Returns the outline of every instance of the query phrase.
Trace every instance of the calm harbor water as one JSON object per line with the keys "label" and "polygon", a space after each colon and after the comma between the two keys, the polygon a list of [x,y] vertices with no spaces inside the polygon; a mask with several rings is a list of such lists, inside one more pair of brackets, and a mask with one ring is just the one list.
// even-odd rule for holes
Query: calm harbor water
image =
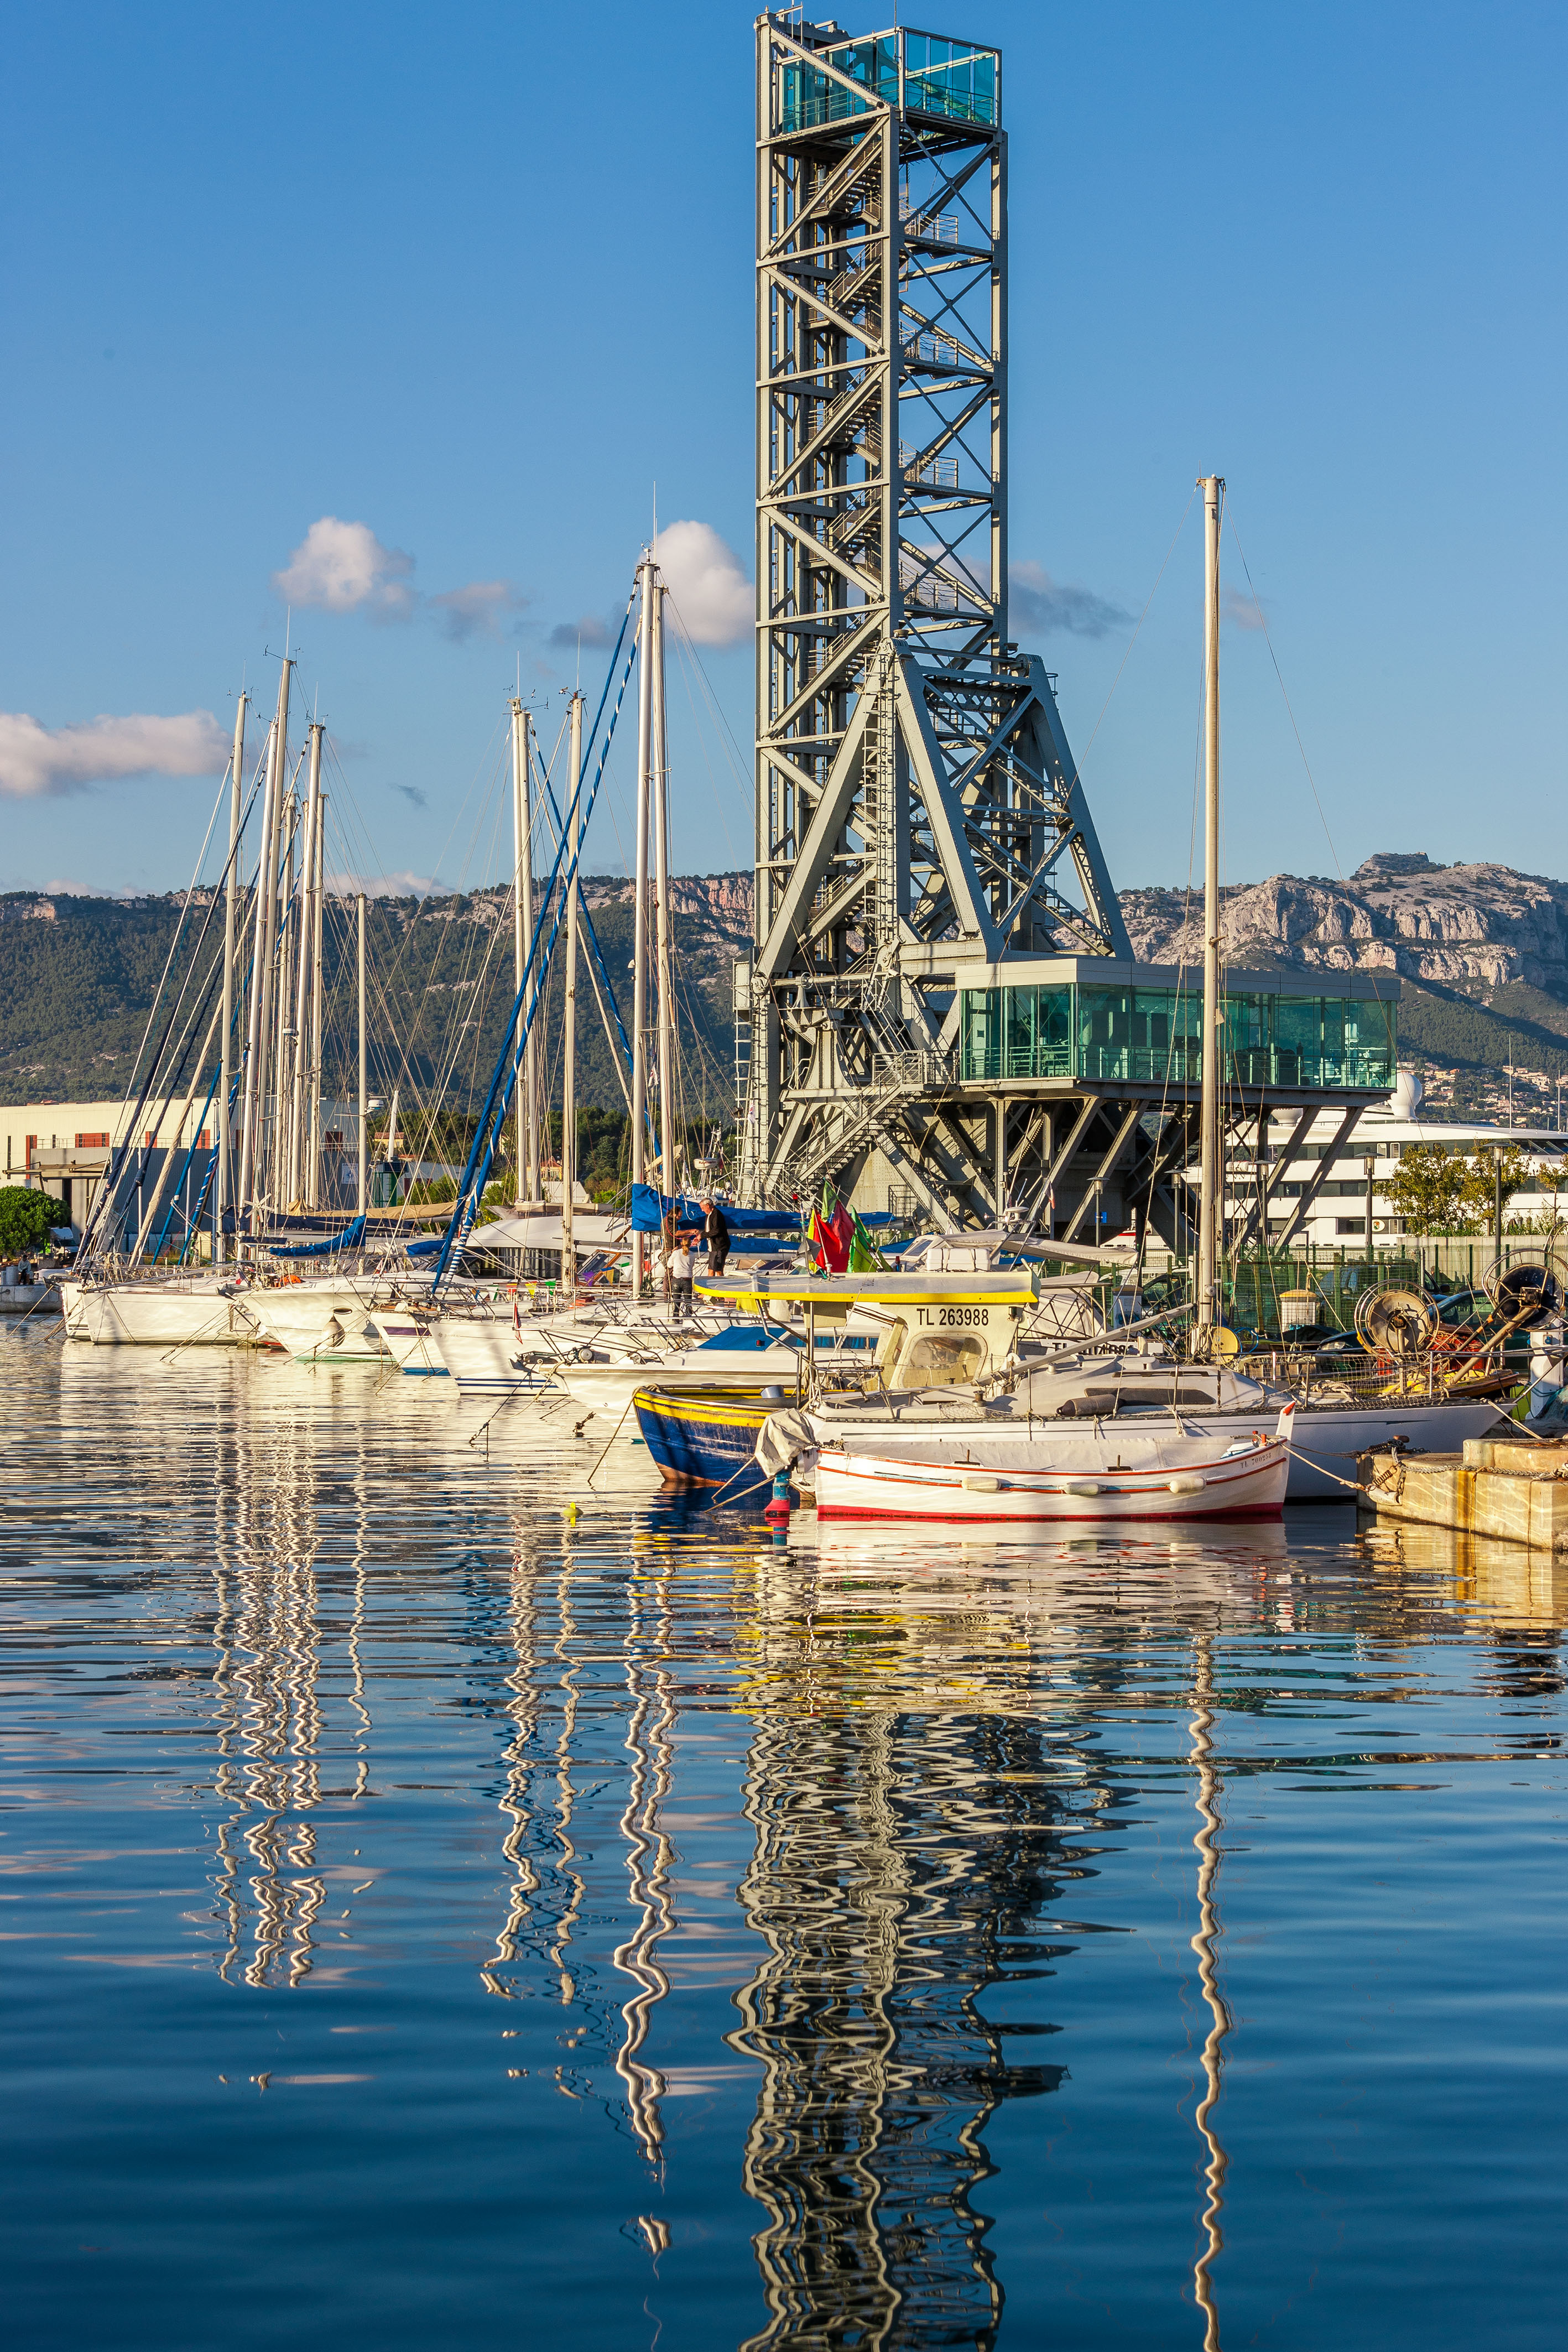
{"label": "calm harbor water", "polygon": [[1538,2347],[1561,2341],[1566,2067],[1563,1571],[1510,1551],[1358,1537],[1346,1511],[1294,1513],[1282,1529],[1062,1543],[792,1528],[619,1493],[530,1447],[438,1384],[234,1357],[72,1349],[28,1330],[6,1334],[3,1672],[4,2263],[9,2340],[22,2347],[476,2347],[507,2336],[582,2347]]}

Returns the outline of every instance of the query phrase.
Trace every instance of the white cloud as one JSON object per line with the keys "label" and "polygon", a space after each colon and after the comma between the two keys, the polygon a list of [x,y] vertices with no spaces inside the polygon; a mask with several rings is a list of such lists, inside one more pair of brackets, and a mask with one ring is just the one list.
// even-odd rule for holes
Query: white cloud
{"label": "white cloud", "polygon": [[453,641],[463,642],[476,633],[496,636],[502,615],[524,608],[528,599],[519,594],[509,581],[477,582],[431,597],[431,606],[441,613],[446,635]]}
{"label": "white cloud", "polygon": [[57,794],[130,776],[150,773],[181,776],[220,773],[229,758],[230,740],[211,713],[200,710],[168,718],[145,715],[105,716],[51,730],[26,713],[0,713],[0,793],[21,798]]}
{"label": "white cloud", "polygon": [[341,613],[369,607],[379,618],[410,618],[419,599],[409,583],[414,560],[401,550],[385,548],[367,524],[325,516],[312,523],[285,568],[273,575],[273,584],[280,597],[292,605]]}
{"label": "white cloud", "polygon": [[1010,563],[1009,576],[1010,625],[1027,634],[1071,633],[1097,638],[1128,625],[1133,616],[1092,590],[1056,582],[1037,562],[1025,561]]}
{"label": "white cloud", "polygon": [[402,871],[370,876],[341,873],[327,876],[325,887],[329,895],[351,898],[362,892],[367,898],[385,898],[421,897],[444,894],[446,887],[438,877],[422,877],[411,871]]}
{"label": "white cloud", "polygon": [[738,559],[716,531],[706,523],[690,520],[674,521],[659,533],[653,550],[669,588],[679,618],[691,638],[698,644],[716,646],[736,644],[752,634],[755,619],[755,596]]}
{"label": "white cloud", "polygon": [[585,615],[575,621],[558,624],[551,629],[546,642],[551,647],[569,652],[579,646],[596,648],[608,646],[614,642],[614,632],[601,619],[592,615]]}
{"label": "white cloud", "polygon": [[1260,603],[1249,594],[1245,594],[1233,586],[1223,589],[1221,599],[1222,616],[1225,621],[1244,631],[1261,632],[1266,630],[1266,620]]}

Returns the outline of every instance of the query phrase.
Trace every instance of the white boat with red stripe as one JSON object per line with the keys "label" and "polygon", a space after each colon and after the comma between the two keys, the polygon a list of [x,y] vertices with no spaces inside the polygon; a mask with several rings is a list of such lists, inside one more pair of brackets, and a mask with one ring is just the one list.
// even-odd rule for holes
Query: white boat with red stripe
{"label": "white boat with red stripe", "polygon": [[918,1457],[824,1448],[815,1457],[815,1492],[819,1519],[913,1519],[965,1522],[1049,1523],[1281,1517],[1289,1477],[1293,1404],[1281,1412],[1276,1428],[1238,1434],[1220,1453],[1212,1438],[1112,1431],[1049,1445],[988,1446],[983,1463],[968,1460],[962,1439],[932,1437]]}

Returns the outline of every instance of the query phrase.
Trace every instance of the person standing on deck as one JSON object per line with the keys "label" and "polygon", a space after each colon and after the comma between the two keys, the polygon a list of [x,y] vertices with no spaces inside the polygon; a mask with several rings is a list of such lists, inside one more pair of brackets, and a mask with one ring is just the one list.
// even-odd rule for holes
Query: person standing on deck
{"label": "person standing on deck", "polygon": [[730,1231],[722,1211],[711,1196],[702,1196],[700,1204],[705,1213],[705,1226],[709,1251],[708,1277],[712,1279],[723,1276],[730,1244]]}
{"label": "person standing on deck", "polygon": [[674,1303],[674,1319],[678,1323],[691,1317],[694,1310],[694,1260],[688,1234],[679,1234],[675,1237],[667,1260],[673,1285]]}

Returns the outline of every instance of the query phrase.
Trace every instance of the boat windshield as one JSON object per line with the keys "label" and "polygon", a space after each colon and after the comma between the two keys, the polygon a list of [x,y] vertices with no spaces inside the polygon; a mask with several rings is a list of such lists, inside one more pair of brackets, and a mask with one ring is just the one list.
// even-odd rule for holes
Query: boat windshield
{"label": "boat windshield", "polygon": [[793,1344],[792,1335],[783,1326],[728,1326],[698,1342],[698,1351],[753,1351]]}

